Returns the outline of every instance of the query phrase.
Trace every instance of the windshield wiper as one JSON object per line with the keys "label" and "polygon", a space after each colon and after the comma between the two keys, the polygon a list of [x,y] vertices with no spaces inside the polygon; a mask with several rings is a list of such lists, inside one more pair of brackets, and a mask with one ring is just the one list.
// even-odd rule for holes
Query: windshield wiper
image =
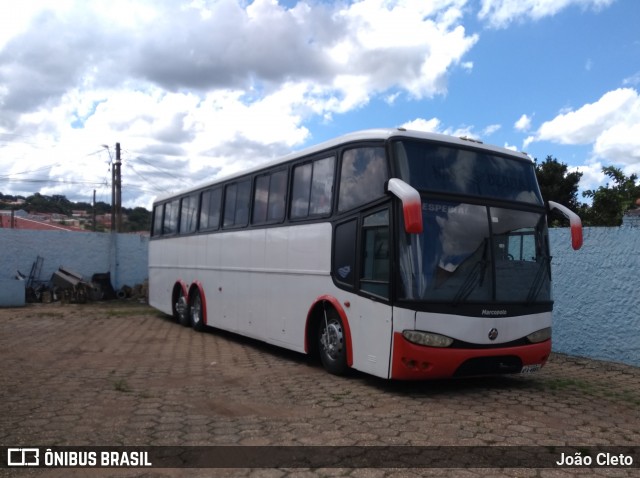
{"label": "windshield wiper", "polygon": [[482,286],[488,262],[486,258],[487,252],[487,242],[486,238],[483,242],[483,250],[481,258],[475,263],[454,297],[453,304],[457,305],[461,302],[467,299],[470,294],[475,290],[478,285]]}
{"label": "windshield wiper", "polygon": [[550,267],[551,260],[551,256],[545,255],[542,258],[542,263],[540,266],[532,284],[529,290],[526,302],[529,304],[535,301],[541,289],[544,284],[544,279]]}

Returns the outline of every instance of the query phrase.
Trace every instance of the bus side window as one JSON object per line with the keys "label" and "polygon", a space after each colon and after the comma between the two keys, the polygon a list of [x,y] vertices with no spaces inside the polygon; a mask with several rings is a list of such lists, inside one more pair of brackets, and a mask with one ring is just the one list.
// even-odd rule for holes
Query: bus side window
{"label": "bus side window", "polygon": [[349,285],[353,287],[355,283],[356,240],[357,234],[357,220],[353,219],[349,221],[335,226],[334,246],[333,251],[333,275],[336,281]]}
{"label": "bus side window", "polygon": [[291,206],[291,218],[296,219],[305,218],[309,216],[328,214],[331,210],[331,201],[333,184],[335,157],[328,157],[304,164],[295,167],[293,171],[293,186]]}
{"label": "bus side window", "polygon": [[249,213],[250,191],[251,187],[250,180],[246,180],[228,185],[225,191],[225,206],[223,224],[224,228],[247,226]]}
{"label": "bus side window", "polygon": [[196,194],[182,198],[181,202],[180,223],[180,234],[187,234],[195,232],[197,223],[197,214],[198,198]]}
{"label": "bus side window", "polygon": [[153,224],[152,236],[158,236],[162,235],[162,222],[164,205],[156,205],[154,209]]}
{"label": "bus side window", "polygon": [[201,205],[199,227],[200,230],[213,230],[218,229],[220,220],[220,214],[222,191],[223,190],[220,188],[205,190],[201,196]]}
{"label": "bus side window", "polygon": [[388,178],[388,171],[384,147],[362,147],[347,150],[343,153],[341,170],[338,209],[340,213],[374,200],[384,195],[384,185]]}
{"label": "bus side window", "polygon": [[163,235],[167,235],[176,234],[178,229],[179,198],[165,204],[165,208],[163,224],[162,231]]}
{"label": "bus side window", "polygon": [[257,177],[255,185],[252,219],[252,224],[259,224],[279,222],[284,218],[287,180],[287,171],[283,170],[277,172]]}

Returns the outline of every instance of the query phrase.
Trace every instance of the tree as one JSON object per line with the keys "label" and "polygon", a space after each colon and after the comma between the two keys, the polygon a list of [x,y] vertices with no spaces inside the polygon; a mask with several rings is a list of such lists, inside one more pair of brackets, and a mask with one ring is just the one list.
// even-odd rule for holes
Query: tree
{"label": "tree", "polygon": [[[576,171],[572,172],[568,172],[568,166],[549,155],[541,164],[536,162],[535,171],[543,198],[546,202],[550,200],[561,204],[575,211],[581,211],[585,208],[578,202],[578,185],[583,173]],[[551,226],[568,225],[568,221],[563,217],[559,215],[551,222]]]}
{"label": "tree", "polygon": [[636,174],[632,174],[628,177],[623,173],[621,169],[611,166],[602,167],[602,172],[613,182],[613,186],[608,183],[604,186],[600,186],[597,190],[588,190],[583,192],[583,196],[592,198],[592,205],[586,217],[588,224],[595,226],[618,226],[622,224],[622,217],[626,211],[633,208],[635,203],[640,196],[640,183],[637,183],[638,177]]}
{"label": "tree", "polygon": [[576,171],[569,173],[568,166],[549,155],[541,164],[536,163],[536,174],[543,198],[546,201],[551,200],[564,205],[572,209],[576,209],[580,207],[578,200],[578,185],[582,176],[581,172]]}
{"label": "tree", "polygon": [[69,215],[72,209],[72,203],[63,195],[55,195],[51,196],[43,195],[36,193],[35,194],[26,198],[24,209],[31,213],[41,212],[48,213],[55,213]]}
{"label": "tree", "polygon": [[147,231],[150,229],[151,221],[151,213],[146,208],[140,207],[136,207],[131,210],[124,209],[127,214],[127,221],[125,225],[125,230],[131,232],[143,231]]}

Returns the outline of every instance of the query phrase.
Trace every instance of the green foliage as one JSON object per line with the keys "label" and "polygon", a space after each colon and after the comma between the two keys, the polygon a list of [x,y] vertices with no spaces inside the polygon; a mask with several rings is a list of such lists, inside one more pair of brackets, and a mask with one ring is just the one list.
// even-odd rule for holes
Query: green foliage
{"label": "green foliage", "polygon": [[145,208],[139,207],[135,207],[137,208],[129,209],[123,208],[123,210],[127,215],[127,222],[123,226],[126,232],[140,231],[144,230],[146,231],[150,230],[151,224],[151,212]]}
{"label": "green foliage", "polygon": [[[535,170],[544,201],[551,200],[567,206],[580,216],[584,226],[605,226],[614,227],[622,224],[622,218],[625,212],[633,208],[635,203],[640,197],[640,185],[637,174],[633,174],[627,177],[619,168],[608,166],[602,168],[603,172],[611,181],[595,190],[587,190],[582,193],[583,197],[592,199],[591,205],[578,202],[578,188],[582,173],[578,172],[568,172],[568,166],[550,155],[541,163],[536,163]],[[568,226],[568,221],[558,214],[550,219],[550,226]]]}
{"label": "green foliage", "polygon": [[55,195],[51,196],[43,195],[36,193],[35,194],[26,198],[26,201],[22,208],[30,213],[34,213],[38,212],[43,213],[54,213],[66,215],[70,215],[74,205],[63,195]]}
{"label": "green foliage", "polygon": [[536,164],[536,174],[540,187],[542,195],[545,201],[551,200],[564,205],[572,209],[577,209],[580,205],[578,201],[578,188],[582,173],[576,171],[569,173],[568,166],[549,155],[541,164]]}
{"label": "green foliage", "polygon": [[[578,201],[578,192],[579,182],[582,176],[582,172],[568,172],[568,166],[549,155],[542,163],[536,163],[535,169],[537,178],[543,198],[545,202],[550,200],[566,206],[574,211],[580,210],[582,206]],[[559,215],[550,221],[550,226],[568,226],[568,221],[563,216]]]}
{"label": "green foliage", "polygon": [[638,177],[635,173],[627,177],[620,169],[612,166],[602,167],[602,171],[612,182],[612,184],[608,183],[595,190],[588,190],[583,192],[583,196],[592,198],[592,205],[585,215],[585,221],[588,225],[599,226],[618,226],[622,224],[622,217],[625,212],[633,208],[636,200],[640,198],[640,183],[638,183]]}

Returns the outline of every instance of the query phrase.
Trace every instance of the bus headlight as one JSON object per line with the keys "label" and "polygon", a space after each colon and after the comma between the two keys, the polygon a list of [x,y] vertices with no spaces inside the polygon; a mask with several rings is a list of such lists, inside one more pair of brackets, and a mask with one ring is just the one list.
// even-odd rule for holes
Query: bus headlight
{"label": "bus headlight", "polygon": [[401,335],[410,342],[420,345],[435,347],[448,347],[453,343],[453,339],[439,334],[432,333],[414,330],[404,330]]}
{"label": "bus headlight", "polygon": [[525,337],[532,343],[537,343],[542,342],[551,338],[551,326],[546,328],[542,329],[530,334]]}

